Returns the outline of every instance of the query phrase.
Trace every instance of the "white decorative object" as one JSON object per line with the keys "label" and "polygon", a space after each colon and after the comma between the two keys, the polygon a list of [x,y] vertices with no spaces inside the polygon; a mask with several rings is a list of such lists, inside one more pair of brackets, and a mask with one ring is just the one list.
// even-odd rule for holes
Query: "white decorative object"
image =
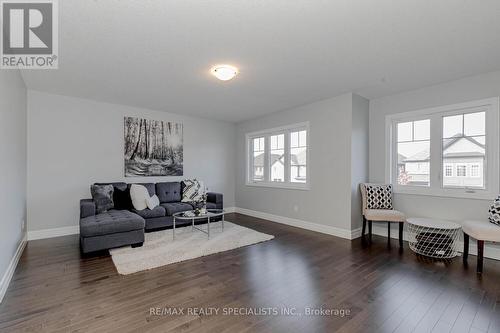
{"label": "white decorative object", "polygon": [[409,247],[415,252],[422,255],[435,258],[444,259],[452,258],[458,255],[459,251],[459,238],[461,227],[459,224],[451,221],[422,218],[407,218],[407,226]]}
{"label": "white decorative object", "polygon": [[150,197],[147,189],[145,186],[136,184],[132,184],[130,188],[130,195],[133,207],[137,210],[143,210],[147,208],[147,201]]}
{"label": "white decorative object", "polygon": [[[224,232],[214,232],[209,239],[202,233],[192,231],[191,227],[177,228],[175,242],[173,239],[172,229],[145,234],[145,240],[143,246],[136,248],[126,247],[115,249],[109,251],[119,274],[126,275],[171,264],[230,250],[253,244],[267,241],[273,239],[274,236],[255,231],[226,221]],[[211,223],[213,230],[222,229],[221,222]]]}
{"label": "white decorative object", "polygon": [[147,206],[150,210],[152,210],[158,206],[160,205],[160,203],[159,199],[157,195],[152,195],[154,196],[150,197],[146,200]]}

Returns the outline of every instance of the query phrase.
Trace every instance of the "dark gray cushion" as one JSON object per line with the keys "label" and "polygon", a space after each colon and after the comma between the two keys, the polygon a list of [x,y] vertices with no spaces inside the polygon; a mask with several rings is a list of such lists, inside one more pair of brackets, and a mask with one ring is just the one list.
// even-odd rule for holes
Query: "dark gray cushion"
{"label": "dark gray cushion", "polygon": [[121,210],[128,210],[132,208],[132,203],[130,197],[129,188],[127,183],[123,182],[110,182],[108,183],[96,183],[93,185],[112,185],[114,189],[113,196],[114,209]]}
{"label": "dark gray cushion", "polygon": [[144,242],[144,230],[140,229],[141,230],[134,230],[125,232],[102,235],[91,237],[80,237],[80,241],[81,247],[83,253],[88,253],[101,250],[125,246]]}
{"label": "dark gray cushion", "polygon": [[108,183],[95,183],[95,185],[111,185],[115,188],[117,188],[123,191],[124,190],[127,188],[127,183],[123,182],[110,182]]}
{"label": "dark gray cushion", "polygon": [[111,185],[101,185],[93,184],[90,188],[91,194],[93,199],[95,203],[97,213],[101,213],[109,210],[114,207],[113,197],[114,187]]}
{"label": "dark gray cushion", "polygon": [[162,203],[161,206],[165,208],[167,216],[171,216],[175,213],[180,212],[191,210],[194,208],[189,203],[175,202],[173,203]]}
{"label": "dark gray cushion", "polygon": [[166,215],[166,211],[164,207],[160,206],[158,206],[151,210],[148,208],[139,211],[134,209],[132,211],[136,214],[144,218],[148,218],[163,217]]}
{"label": "dark gray cushion", "polygon": [[106,212],[84,218],[80,220],[80,235],[83,237],[87,237],[110,234],[114,233],[131,231],[132,230],[137,230],[144,229],[145,225],[145,222],[143,218],[129,211],[121,210],[111,210]]}
{"label": "dark gray cushion", "polygon": [[90,216],[92,216],[96,214],[96,209],[94,201],[91,199],[84,199],[80,200],[80,218],[84,218]]}
{"label": "dark gray cushion", "polygon": [[145,231],[148,232],[148,231],[152,231],[156,229],[166,228],[167,227],[171,227],[173,223],[173,217],[171,216],[163,216],[165,217],[152,218],[146,219]]}
{"label": "dark gray cushion", "polygon": [[207,194],[207,201],[210,202],[218,204],[222,204],[223,202],[223,196],[221,193],[209,192]]}
{"label": "dark gray cushion", "polygon": [[206,208],[209,209],[216,209],[218,208],[216,203],[211,202],[207,202],[206,204]]}
{"label": "dark gray cushion", "polygon": [[[137,185],[141,185],[145,187],[148,191],[149,195],[152,196],[156,194],[156,188],[155,183],[136,183]],[[128,188],[131,188],[129,187],[133,184],[128,184]]]}
{"label": "dark gray cushion", "polygon": [[122,190],[119,188],[115,187],[114,190],[113,197],[114,205],[114,209],[119,210],[129,210],[133,209],[133,206],[130,194],[130,188],[126,187],[126,188]]}
{"label": "dark gray cushion", "polygon": [[181,188],[181,182],[163,182],[156,184],[156,193],[161,203],[180,202],[182,193]]}

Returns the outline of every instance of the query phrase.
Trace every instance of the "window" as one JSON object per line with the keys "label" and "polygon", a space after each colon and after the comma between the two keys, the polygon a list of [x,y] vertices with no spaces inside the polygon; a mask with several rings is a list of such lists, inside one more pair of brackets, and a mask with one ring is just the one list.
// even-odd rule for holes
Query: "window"
{"label": "window", "polygon": [[247,185],[304,189],[308,189],[308,123],[304,123],[253,133],[247,134],[247,142],[249,150],[248,161],[249,168],[247,178]]}
{"label": "window", "polygon": [[264,178],[264,160],[265,154],[264,156],[265,146],[265,138],[263,137],[252,138],[252,172],[251,177],[253,181],[262,181]]}
{"label": "window", "polygon": [[[479,173],[479,169],[485,166],[486,150],[486,111],[478,112],[466,112],[444,116],[442,121],[443,125],[442,134],[443,138],[442,151],[442,159],[443,163],[450,162],[456,162],[456,177],[461,179],[449,179],[443,178],[443,187],[484,188],[484,182],[483,175]],[[475,175],[472,175],[472,165],[474,165]]]}
{"label": "window", "polygon": [[472,164],[470,167],[470,176],[473,177],[481,177],[480,170],[480,165],[478,164]]}
{"label": "window", "polygon": [[466,177],[466,165],[457,165],[456,171],[457,177]]}
{"label": "window", "polygon": [[399,185],[429,186],[430,181],[429,176],[430,172],[429,168],[430,162],[430,119],[417,120],[419,121],[403,122],[397,123],[397,144],[398,166],[398,176],[397,181]]}
{"label": "window", "polygon": [[452,177],[453,175],[453,165],[449,164],[445,164],[445,177]]}
{"label": "window", "polygon": [[483,100],[386,116],[388,152],[386,174],[387,180],[393,184],[395,192],[402,193],[492,199],[499,190],[499,114],[498,98]]}
{"label": "window", "polygon": [[306,129],[301,131],[290,132],[290,169],[290,181],[294,183],[305,183],[307,178],[307,133]]}
{"label": "window", "polygon": [[270,180],[273,182],[284,182],[285,178],[284,171],[285,173],[285,152],[284,148],[285,134],[277,134],[279,135],[274,135],[270,137],[271,142],[270,165],[271,175]]}

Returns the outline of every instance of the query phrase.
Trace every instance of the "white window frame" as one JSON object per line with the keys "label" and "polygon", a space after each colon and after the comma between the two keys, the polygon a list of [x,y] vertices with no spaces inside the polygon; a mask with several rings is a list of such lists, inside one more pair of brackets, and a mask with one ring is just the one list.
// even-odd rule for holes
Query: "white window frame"
{"label": "white window frame", "polygon": [[[246,163],[245,182],[247,186],[265,187],[289,189],[306,190],[310,189],[311,162],[310,153],[310,135],[309,122],[304,122],[248,133],[245,135],[246,139]],[[307,162],[306,181],[305,183],[291,182],[290,179],[291,167],[290,160],[290,132],[306,130],[306,150]],[[284,142],[285,158],[284,182],[275,182],[269,181],[270,173],[270,160],[269,158],[271,145],[270,138],[271,136],[284,133],[285,138]],[[259,137],[264,137],[266,146],[264,162],[264,181],[257,181],[253,180],[251,172],[253,169],[253,159],[249,154],[253,155],[252,146],[252,140]]]}
{"label": "white window frame", "polygon": [[[494,199],[499,193],[499,149],[500,145],[499,97],[479,100],[401,113],[386,116],[386,136],[385,140],[386,160],[385,174],[386,182],[392,184],[395,193],[477,199]],[[442,154],[442,131],[443,117],[458,114],[476,112],[485,111],[486,123],[486,148],[484,182],[485,188],[479,189],[474,187],[464,188],[443,187],[442,180],[444,173]],[[430,139],[430,186],[397,185],[397,152],[396,131],[397,123],[402,122],[413,121],[431,118]]]}

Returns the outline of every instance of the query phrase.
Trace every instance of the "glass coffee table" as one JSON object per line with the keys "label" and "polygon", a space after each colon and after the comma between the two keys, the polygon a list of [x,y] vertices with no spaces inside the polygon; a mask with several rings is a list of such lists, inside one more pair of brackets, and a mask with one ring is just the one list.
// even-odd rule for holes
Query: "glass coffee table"
{"label": "glass coffee table", "polygon": [[[224,227],[225,211],[222,209],[207,209],[206,212],[197,214],[194,210],[187,211],[175,213],[173,215],[173,238],[175,241],[175,237],[176,221],[179,220],[186,220],[191,221],[192,227],[192,231],[197,230],[207,234],[210,239],[210,219],[217,217],[222,216],[222,231],[224,231]],[[195,221],[200,220],[208,219],[207,225],[207,229],[206,231],[202,229],[195,226]]]}

